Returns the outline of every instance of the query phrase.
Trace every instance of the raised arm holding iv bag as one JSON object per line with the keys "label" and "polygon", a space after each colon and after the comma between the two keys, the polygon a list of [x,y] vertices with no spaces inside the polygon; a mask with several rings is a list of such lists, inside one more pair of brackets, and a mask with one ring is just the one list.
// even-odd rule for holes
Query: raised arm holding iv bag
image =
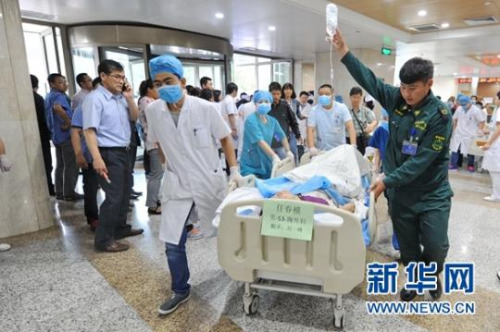
{"label": "raised arm holding iv bag", "polygon": [[326,6],[326,32],[328,36],[326,39],[330,44],[330,84],[334,87],[334,73],[332,55],[333,50],[332,41],[334,35],[335,35],[338,24],[338,10],[336,4],[331,3]]}

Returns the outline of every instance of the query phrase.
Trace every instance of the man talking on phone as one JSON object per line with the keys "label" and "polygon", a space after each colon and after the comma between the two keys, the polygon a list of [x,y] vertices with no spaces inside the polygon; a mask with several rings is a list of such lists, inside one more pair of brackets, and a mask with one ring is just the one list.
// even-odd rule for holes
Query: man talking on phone
{"label": "man talking on phone", "polygon": [[133,229],[126,223],[130,192],[130,170],[129,147],[131,134],[130,121],[136,121],[139,113],[134,99],[131,87],[127,84],[122,65],[114,60],[104,60],[99,64],[98,69],[101,84],[85,98],[82,107],[84,136],[93,159],[93,165],[98,175],[99,184],[106,194],[106,198],[100,207],[99,224],[95,233],[95,248],[100,251],[111,252],[125,251],[129,248],[128,244],[118,242],[117,240],[143,233],[143,229]]}

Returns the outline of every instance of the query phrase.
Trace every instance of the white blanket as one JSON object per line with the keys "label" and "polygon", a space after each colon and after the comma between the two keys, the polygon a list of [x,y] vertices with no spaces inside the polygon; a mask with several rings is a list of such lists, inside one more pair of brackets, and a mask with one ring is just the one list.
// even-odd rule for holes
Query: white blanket
{"label": "white blanket", "polygon": [[282,175],[294,182],[305,182],[315,175],[320,175],[326,177],[333,185],[336,190],[342,195],[354,198],[359,196],[362,191],[361,176],[368,173],[371,170],[369,164],[353,146],[349,145],[342,145],[317,156],[308,164],[299,167]]}

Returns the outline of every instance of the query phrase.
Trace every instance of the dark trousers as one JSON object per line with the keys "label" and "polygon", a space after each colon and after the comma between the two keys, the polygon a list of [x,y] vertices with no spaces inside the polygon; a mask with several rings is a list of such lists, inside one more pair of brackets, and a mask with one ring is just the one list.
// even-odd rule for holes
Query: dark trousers
{"label": "dark trousers", "polygon": [[[450,160],[450,164],[454,167],[461,167],[462,165],[462,161],[459,162],[459,157],[463,156],[461,155],[460,148],[456,151],[458,152],[452,152],[451,155]],[[467,166],[474,166],[475,158],[475,156],[473,155],[467,155]]]}
{"label": "dark trousers", "polygon": [[78,167],[70,138],[68,140],[60,144],[56,144],[56,156],[55,187],[56,195],[66,198],[73,198],[75,195],[75,188],[78,177]]}
{"label": "dark trousers", "polygon": [[[186,295],[190,289],[189,281],[190,275],[187,258],[186,251],[187,232],[188,232],[186,225],[185,225],[178,245],[166,243],[166,251],[167,261],[172,279],[171,288],[174,293],[181,295]],[[194,203],[186,221],[190,219],[191,214],[195,212]]]}
{"label": "dark trousers", "polygon": [[130,188],[132,189],[134,185],[134,181],[133,174],[135,166],[135,164],[137,156],[137,145],[131,145],[130,148],[129,152],[130,164]]}
{"label": "dark trousers", "polygon": [[419,201],[419,197],[424,194],[420,192],[397,192],[393,189],[389,189],[389,194],[391,218],[393,222],[394,230],[400,245],[401,260],[405,266],[412,262],[418,262],[422,261],[428,264],[435,261],[437,265],[437,274],[442,271],[449,247],[448,234],[448,223],[451,206],[451,198],[434,199],[427,201]]}
{"label": "dark trousers", "polygon": [[51,196],[55,195],[55,190],[51,174],[53,169],[51,151],[50,140],[45,140],[41,139],[41,144],[44,162],[45,171],[49,193]]}
{"label": "dark trousers", "polygon": [[[363,134],[358,136],[356,136],[356,141],[357,149],[364,157],[366,146],[367,148],[366,139]],[[346,137],[346,142],[347,144],[351,144],[350,139],[349,137]]]}
{"label": "dark trousers", "polygon": [[130,185],[131,170],[130,169],[130,160],[128,148],[99,148],[103,160],[106,166],[108,173],[109,183],[101,176],[97,176],[99,184],[106,194],[106,198],[100,207],[99,220],[99,224],[95,233],[95,245],[96,249],[103,249],[113,242],[116,236],[129,233],[131,226],[126,223],[131,186]]}
{"label": "dark trousers", "polygon": [[98,175],[94,169],[91,162],[86,169],[82,169],[83,177],[84,204],[84,210],[88,223],[99,218],[97,202],[98,182]]}

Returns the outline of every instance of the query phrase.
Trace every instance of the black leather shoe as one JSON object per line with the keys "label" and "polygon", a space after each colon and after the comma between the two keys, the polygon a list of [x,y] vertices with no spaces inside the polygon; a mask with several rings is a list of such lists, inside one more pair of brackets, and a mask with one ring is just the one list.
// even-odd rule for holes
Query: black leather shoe
{"label": "black leather shoe", "polygon": [[118,252],[125,251],[129,249],[129,245],[114,241],[113,243],[102,249],[100,249],[100,251],[107,252]]}
{"label": "black leather shoe", "polygon": [[137,229],[131,229],[127,232],[122,234],[116,235],[115,234],[115,239],[117,240],[122,239],[128,237],[139,235],[143,233],[144,231],[145,230],[139,228]]}
{"label": "black leather shoe", "polygon": [[131,191],[131,195],[138,196],[138,197],[143,195],[143,193],[141,192],[136,191],[132,189]]}
{"label": "black leather shoe", "polygon": [[408,290],[404,288],[402,288],[400,292],[400,299],[403,301],[409,302],[415,298],[417,294],[415,290]]}
{"label": "black leather shoe", "polygon": [[431,300],[435,301],[439,300],[442,294],[442,286],[439,278],[437,278],[437,286],[436,290],[430,290],[429,292],[431,299]]}

